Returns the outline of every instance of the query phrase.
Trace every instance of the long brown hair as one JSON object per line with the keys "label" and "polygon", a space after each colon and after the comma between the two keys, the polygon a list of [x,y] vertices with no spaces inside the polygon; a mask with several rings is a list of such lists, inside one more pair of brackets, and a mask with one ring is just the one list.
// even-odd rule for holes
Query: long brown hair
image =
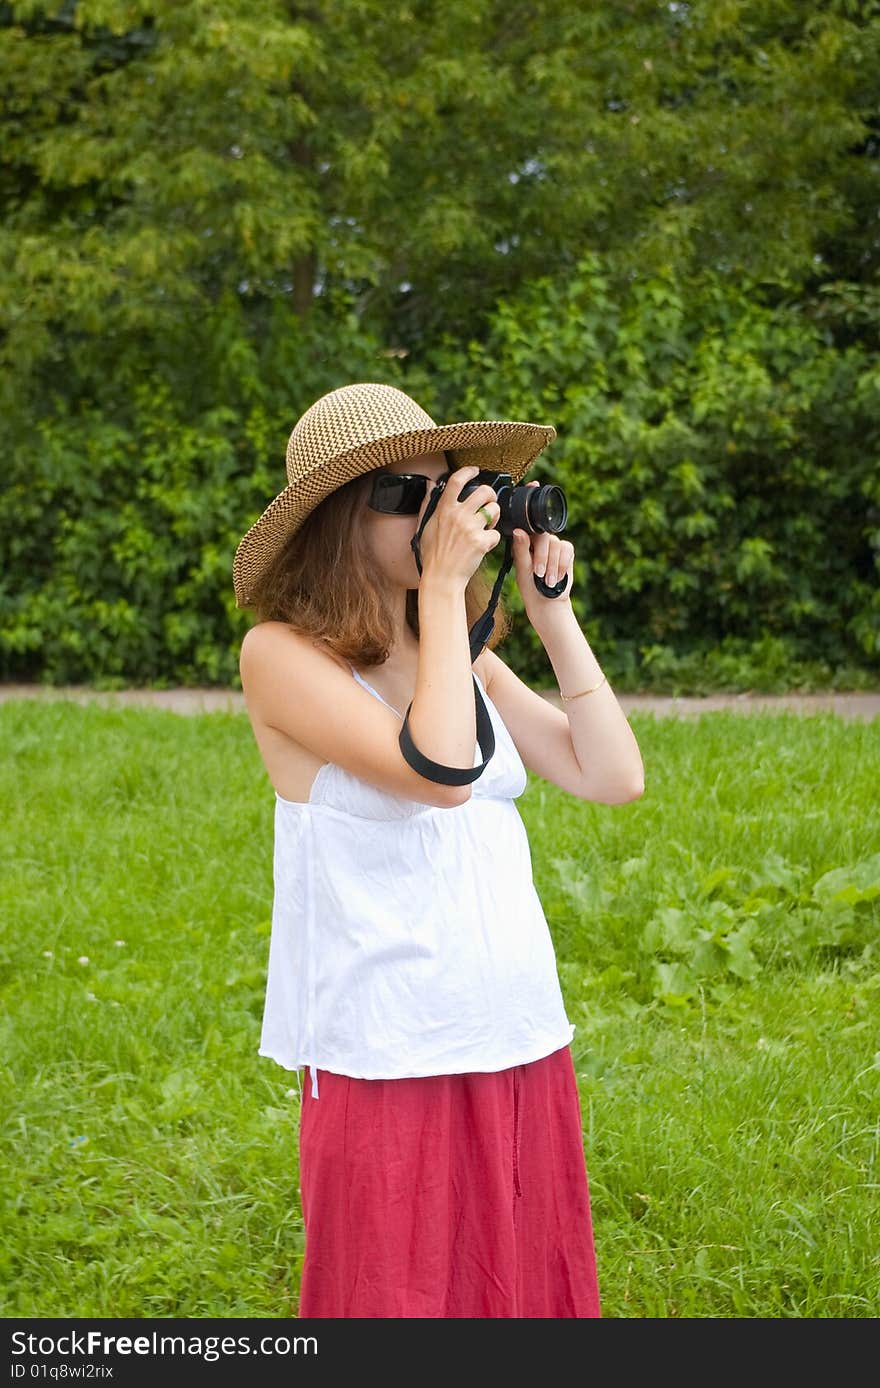
{"label": "long brown hair", "polygon": [[[361,523],[373,481],[370,471],[336,489],[313,509],[302,526],[282,548],[254,588],[251,603],[257,622],[279,620],[359,666],[381,665],[389,657],[394,633],[391,593],[368,552]],[[464,593],[468,629],[488,607],[494,580],[484,569],[485,559],[469,580]],[[501,595],[494,612],[494,628],[486,644],[491,650],[509,633],[511,621]],[[417,587],[406,592],[406,621],[416,638],[419,634]],[[446,453],[450,469],[456,466]]]}

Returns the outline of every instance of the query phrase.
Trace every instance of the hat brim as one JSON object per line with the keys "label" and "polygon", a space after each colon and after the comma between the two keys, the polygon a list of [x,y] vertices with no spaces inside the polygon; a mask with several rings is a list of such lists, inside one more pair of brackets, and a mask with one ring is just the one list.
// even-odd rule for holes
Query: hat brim
{"label": "hat brim", "polygon": [[537,457],[556,435],[554,426],[515,421],[465,421],[386,436],[359,446],[303,475],[280,492],[240,540],[233,562],[233,581],[237,607],[246,607],[251,600],[253,587],[280,549],[295,534],[316,506],[342,485],[367,472],[411,456],[434,451],[451,451],[457,466],[474,465],[509,474],[515,486]]}

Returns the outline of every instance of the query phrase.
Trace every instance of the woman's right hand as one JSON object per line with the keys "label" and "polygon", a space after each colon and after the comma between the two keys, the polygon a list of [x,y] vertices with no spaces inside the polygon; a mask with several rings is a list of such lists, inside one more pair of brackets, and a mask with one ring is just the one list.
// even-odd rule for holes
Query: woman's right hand
{"label": "woman's right hand", "polygon": [[[481,470],[474,465],[454,469],[445,482],[444,490],[419,539],[423,577],[438,578],[465,586],[485,555],[499,543],[502,537],[496,525],[501,510],[494,489],[488,484],[481,484],[462,501],[458,500],[460,491]],[[416,525],[418,531],[433,488],[427,487]],[[480,509],[483,505],[492,515],[491,525]]]}

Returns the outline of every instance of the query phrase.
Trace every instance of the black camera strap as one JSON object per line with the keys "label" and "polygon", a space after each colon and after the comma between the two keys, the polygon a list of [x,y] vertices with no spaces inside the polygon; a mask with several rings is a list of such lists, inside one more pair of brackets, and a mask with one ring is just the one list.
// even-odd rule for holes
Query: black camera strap
{"label": "black camera strap", "polygon": [[[492,721],[475,676],[472,673],[475,701],[477,741],[484,761],[471,768],[452,768],[436,762],[424,756],[415,745],[409,730],[409,715],[412,703],[407,708],[399,738],[402,753],[409,765],[425,778],[441,784],[462,785],[475,781],[484,771],[495,751],[495,739]],[[471,664],[475,661],[484,648],[494,628],[494,614],[505,578],[513,562],[513,543],[511,534],[505,537],[505,553],[486,609],[469,630]],[[410,542],[420,577],[422,573],[420,550],[420,537],[442,494],[442,488],[435,486],[429,499],[420,526]]]}

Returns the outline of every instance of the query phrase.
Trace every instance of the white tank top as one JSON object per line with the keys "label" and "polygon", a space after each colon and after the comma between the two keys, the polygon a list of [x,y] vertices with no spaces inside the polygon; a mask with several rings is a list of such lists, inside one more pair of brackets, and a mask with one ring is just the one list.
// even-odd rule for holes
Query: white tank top
{"label": "white tank top", "polygon": [[[293,1071],[309,1065],[314,1097],[318,1098],[317,1068],[358,1078],[395,1078],[502,1069],[544,1057],[571,1041],[576,1027],[566,1019],[551,935],[533,880],[529,841],[515,801],[527,786],[526,770],[509,732],[477,676],[495,730],[495,752],[464,804],[443,809],[386,793],[329,761],[319,769],[307,802],[288,801],[276,792],[273,908],[262,1032],[258,1053]],[[383,697],[351,666],[354,678],[385,704]],[[473,765],[484,759],[477,745]]]}

